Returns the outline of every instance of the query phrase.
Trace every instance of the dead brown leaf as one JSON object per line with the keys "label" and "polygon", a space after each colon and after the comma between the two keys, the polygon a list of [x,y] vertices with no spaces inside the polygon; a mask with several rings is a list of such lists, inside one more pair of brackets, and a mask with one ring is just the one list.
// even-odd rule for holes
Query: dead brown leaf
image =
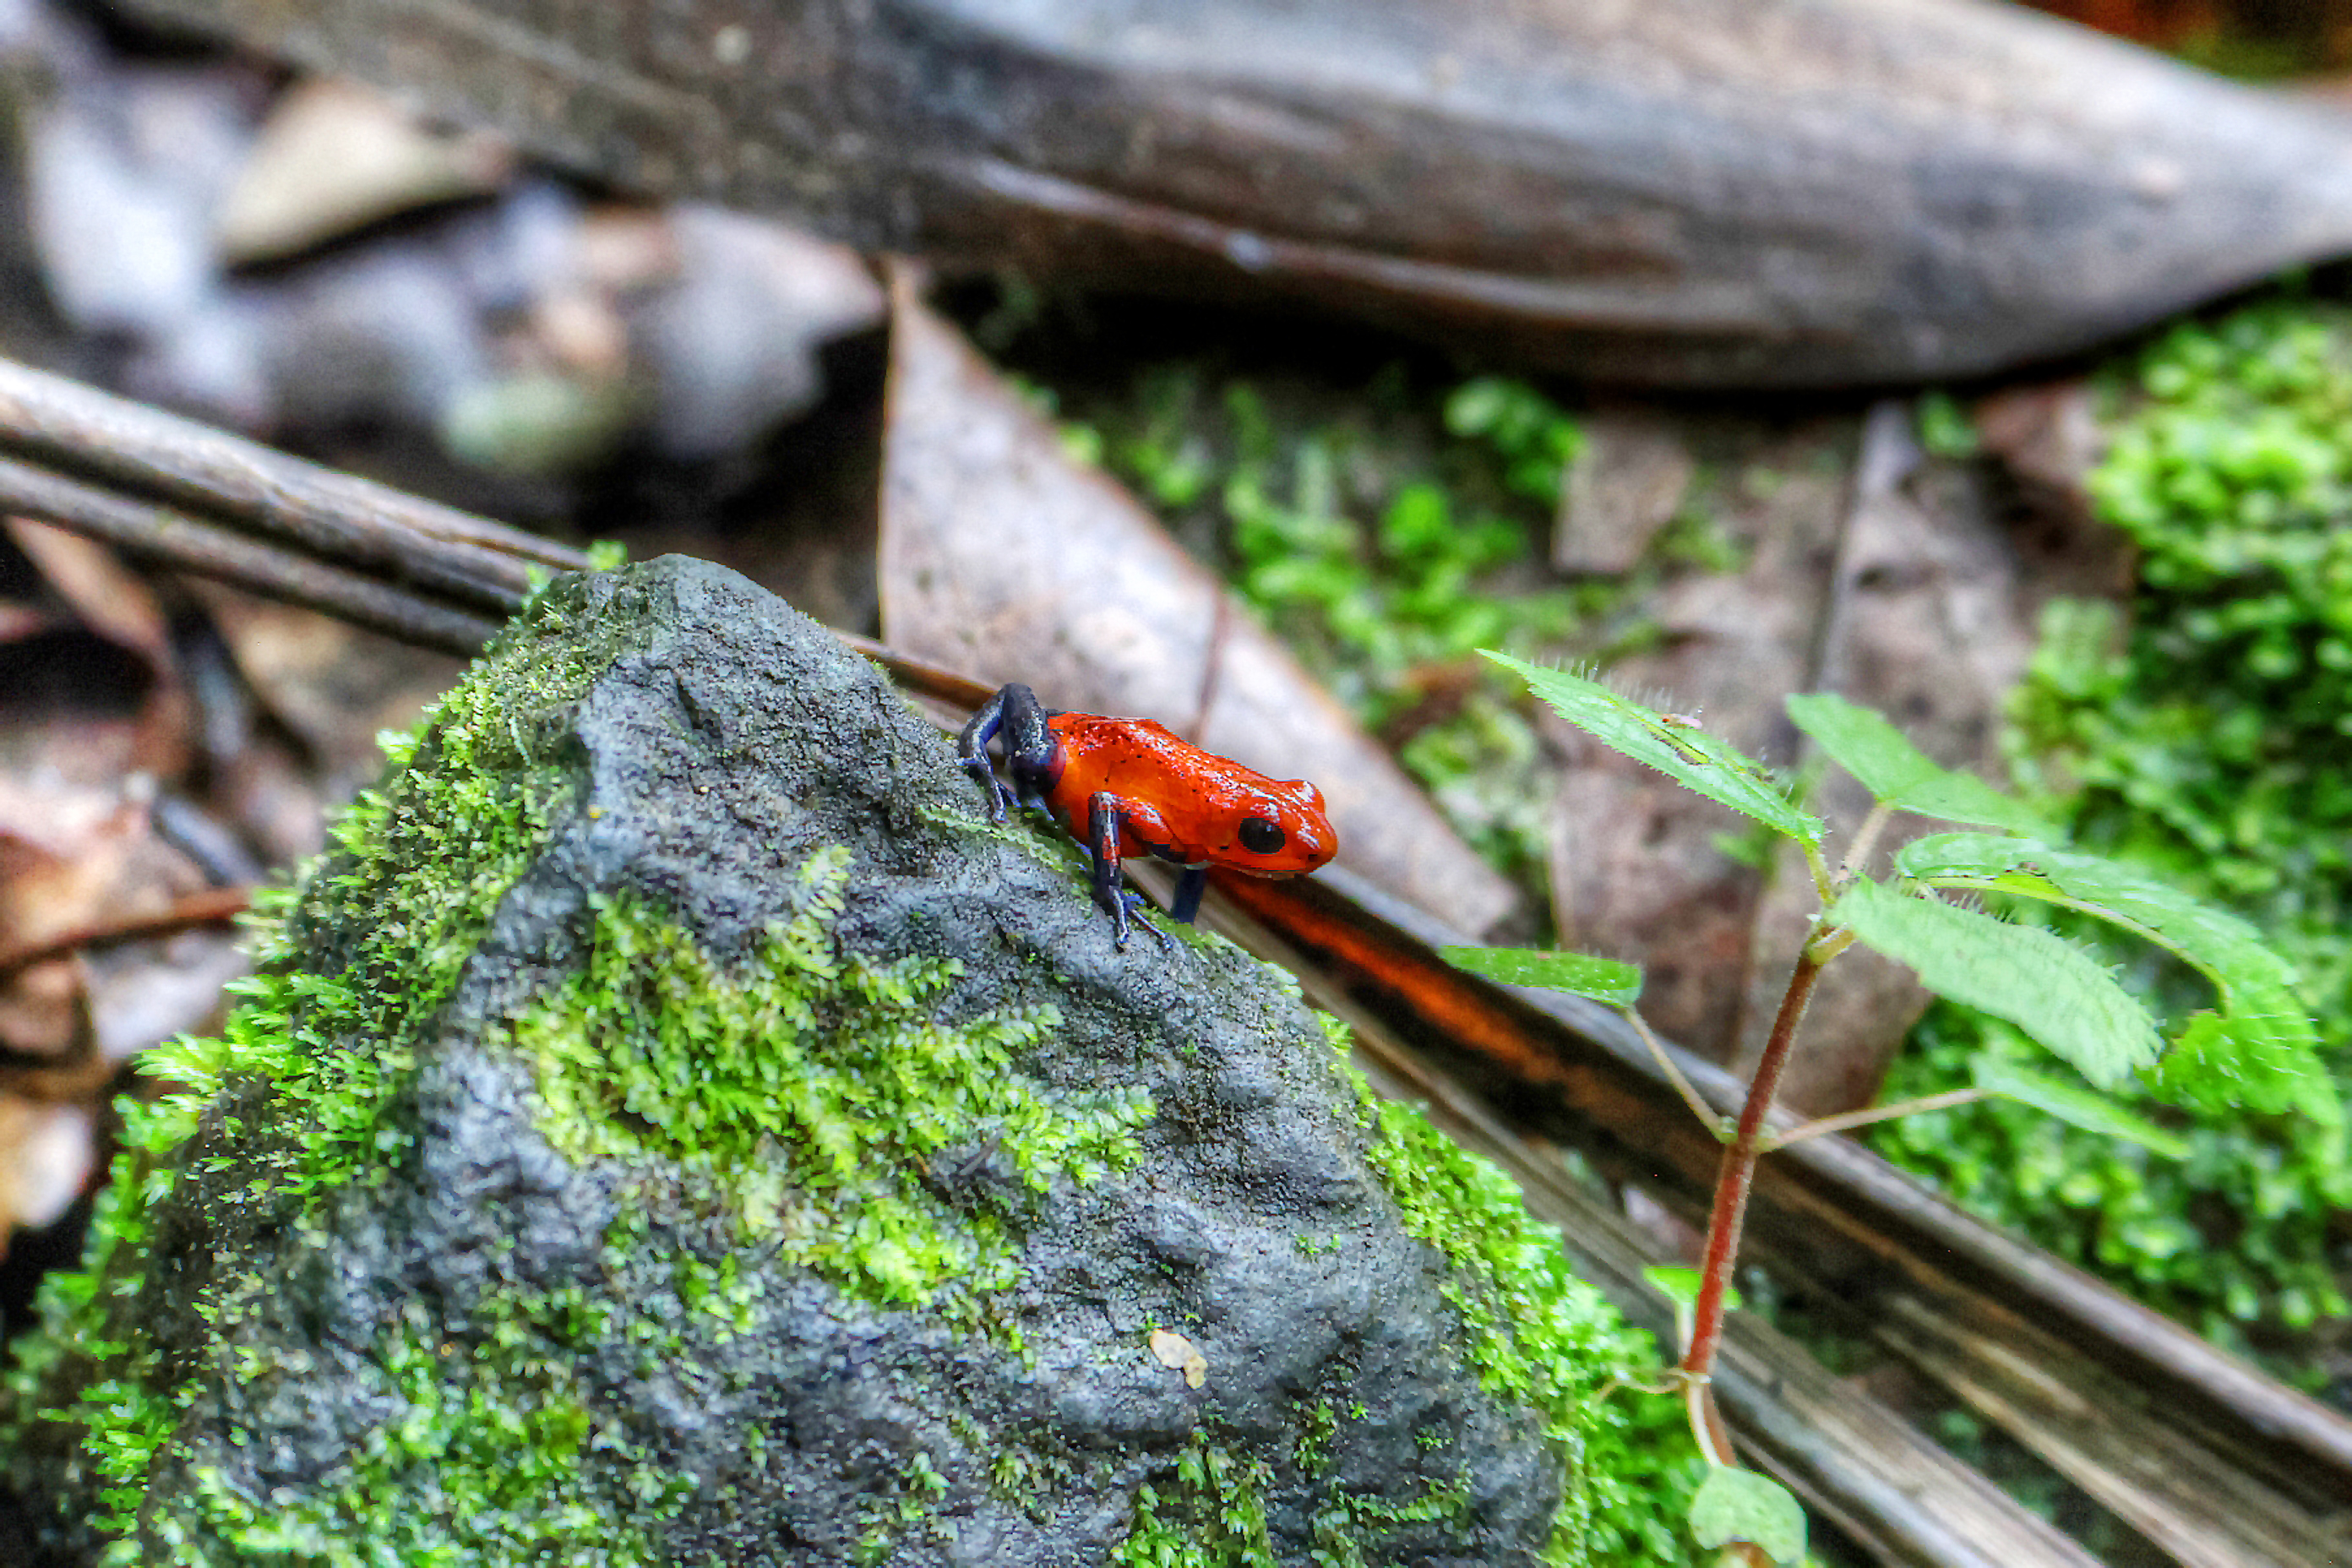
{"label": "dead brown leaf", "polygon": [[[168,779],[182,773],[190,755],[192,714],[172,641],[168,619],[153,590],[106,545],[46,524],[9,516],[3,521],[7,535],[85,631],[136,658],[147,674],[144,693],[118,693],[130,722],[121,738],[128,749],[122,766]],[[70,746],[79,727],[70,711],[90,696],[101,699],[94,706],[104,711],[105,682],[76,682],[68,713],[57,715],[68,732],[59,738]],[[68,645],[62,641],[44,658],[52,668],[70,669]],[[95,722],[105,726],[109,721],[91,715]]]}
{"label": "dead brown leaf", "polygon": [[[1811,654],[1826,597],[1825,568],[1834,548],[1850,428],[1840,421],[1818,421],[1779,434],[1748,427],[1727,436],[1722,479],[1703,502],[1746,558],[1734,572],[1685,570],[1661,587],[1653,611],[1664,634],[1658,648],[1612,663],[1607,678],[1637,697],[1696,715],[1709,730],[1774,762],[1791,759],[1794,735],[1780,705],[1787,692],[1807,689]],[[1718,847],[1738,820],[1646,769],[1560,726],[1556,731],[1570,759],[1557,805],[1551,888],[1564,944],[1643,963],[1648,975],[1642,1010],[1662,1033],[1720,1060],[1738,1038],[1760,886],[1759,876]]]}
{"label": "dead brown leaf", "polygon": [[[1831,689],[1885,712],[1936,761],[2000,778],[2000,707],[2026,666],[2042,603],[2062,587],[2079,591],[2111,580],[2114,548],[2095,531],[2019,528],[1971,468],[1922,465],[1908,404],[1887,402],[1863,422],[1826,419],[1766,440],[1756,431],[1707,509],[1747,554],[1737,572],[1690,572],[1669,580],[1655,604],[1664,646],[1611,667],[1610,677],[1639,696],[1696,712],[1710,729],[1779,764],[1796,766],[1807,754],[1781,704],[1789,692]],[[1743,1070],[1768,1030],[1818,898],[1798,856],[1782,853],[1768,879],[1722,852],[1736,819],[1580,737],[1572,737],[1553,862],[1555,900],[1566,942],[1643,963],[1650,973],[1643,1010],[1664,1033]],[[1925,997],[1907,970],[1857,951],[1825,971],[1808,1014],[1808,1047],[1792,1060],[1780,1097],[1796,1109],[1820,1114],[1868,1103]],[[1830,768],[1810,804],[1830,822],[1833,862],[1871,805],[1859,784]],[[1935,826],[1900,817],[1881,842],[1881,853]]]}
{"label": "dead brown leaf", "polygon": [[234,265],[289,256],[404,211],[497,190],[516,166],[512,150],[502,141],[483,132],[439,132],[425,127],[404,107],[373,89],[336,77],[297,81],[272,105],[214,218],[222,259]]}
{"label": "dead brown leaf", "polygon": [[94,1047],[100,1060],[115,1065],[182,1035],[202,1035],[216,1031],[226,1010],[225,987],[248,972],[252,964],[242,936],[225,922],[165,937],[107,944],[89,952],[84,961]]}
{"label": "dead brown leaf", "polygon": [[0,949],[30,946],[73,929],[162,912],[178,897],[204,887],[203,878],[184,855],[155,837],[145,805],[113,792],[38,784],[0,776]]}
{"label": "dead brown leaf", "polygon": [[8,535],[85,627],[143,658],[160,679],[165,677],[173,662],[168,623],[161,606],[144,580],[125,567],[108,546],[47,524],[11,516],[5,521]]}
{"label": "dead brown leaf", "polygon": [[[1709,729],[1780,765],[1797,766],[1807,754],[1782,706],[1787,693],[1826,689],[1882,710],[1937,761],[2000,778],[2000,706],[2025,668],[2041,605],[2061,585],[2078,589],[2105,580],[2095,559],[2113,551],[2092,531],[2020,528],[1970,467],[1923,466],[1907,403],[1886,402],[1862,422],[1827,418],[1769,438],[1750,424],[1706,510],[1746,553],[1740,569],[1670,577],[1655,602],[1663,646],[1612,666],[1610,677],[1640,697],[1696,712]],[[1763,1042],[1818,899],[1801,858],[1782,847],[1768,879],[1723,852],[1722,838],[1739,826],[1719,809],[1574,736],[1553,855],[1554,898],[1566,942],[1643,963],[1649,973],[1643,1011],[1666,1034],[1744,1071]],[[1807,1047],[1791,1060],[1780,1098],[1799,1110],[1820,1114],[1867,1104],[1926,997],[1908,971],[1859,950],[1825,971],[1808,1013]],[[1867,792],[1832,767],[1809,804],[1830,822],[1832,862],[1869,809]],[[1935,826],[1900,817],[1881,842],[1881,853]]]}
{"label": "dead brown leaf", "polygon": [[92,1118],[86,1110],[73,1105],[38,1103],[0,1092],[0,1251],[5,1251],[9,1234],[18,1227],[37,1228],[51,1224],[64,1214],[87,1182],[92,1167]]}
{"label": "dead brown leaf", "polygon": [[1391,760],[1250,616],[1221,613],[1224,587],[1176,547],[1155,520],[1108,477],[1070,458],[1055,432],[945,322],[903,291],[896,316],[886,431],[880,578],[885,638],[905,652],[997,682],[1018,679],[1033,686],[1050,708],[1156,716],[1177,726],[1198,724],[1191,740],[1277,778],[1308,777],[1324,789],[1349,866],[1463,929],[1485,931],[1517,901],[1511,887],[1468,849]]}
{"label": "dead brown leaf", "polygon": [[[34,785],[0,776],[0,952],[39,949],[68,933],[163,913],[179,898],[203,888],[202,876],[184,856],[155,837],[145,806],[98,790]],[[75,957],[66,953],[0,976],[0,1043],[24,1054],[63,1058],[76,1049],[87,1026],[83,978]]]}
{"label": "dead brown leaf", "polygon": [[[377,777],[383,766],[378,734],[412,726],[426,706],[456,681],[465,661],[371,633],[332,617],[267,600],[217,584],[191,583],[190,587],[209,609],[243,677],[270,712],[310,750],[319,765],[314,784],[330,803],[343,800]],[[299,810],[300,790],[287,795],[289,808]]]}
{"label": "dead brown leaf", "polygon": [[1696,463],[1683,430],[1672,418],[1656,410],[1628,405],[1595,410],[1580,421],[1584,441],[1566,473],[1553,546],[1553,564],[1563,572],[1616,574],[1629,571],[1677,513],[1695,477]]}
{"label": "dead brown leaf", "polygon": [[1163,1366],[1181,1372],[1188,1388],[1199,1389],[1206,1381],[1208,1364],[1206,1359],[1191,1341],[1180,1333],[1162,1328],[1154,1330],[1150,1335],[1150,1345],[1152,1354]]}
{"label": "dead brown leaf", "polygon": [[2089,476],[2105,451],[2105,434],[2099,423],[2089,385],[2079,378],[2008,387],[1986,395],[1973,406],[1973,424],[1984,451],[2000,462],[2019,485],[2030,504],[2080,526],[2090,521]]}
{"label": "dead brown leaf", "polygon": [[[1995,728],[2009,682],[1987,686],[1983,666],[2021,662],[2030,629],[2004,612],[2012,577],[2000,570],[1997,529],[1988,515],[1938,517],[1912,502],[1905,488],[1922,462],[1907,404],[1880,404],[1864,423],[1847,486],[1838,503],[1836,555],[1803,589],[1823,609],[1799,690],[1830,689],[1885,713],[1930,755],[1956,764],[1997,761]],[[1871,951],[1856,948],[1823,971],[1808,1010],[1805,1046],[1793,1056],[1780,1085],[1780,1102],[1811,1116],[1872,1104],[1888,1065],[1929,998],[1911,972]],[[1782,842],[1759,903],[1748,952],[1734,1071],[1751,1073],[1820,901],[1801,853]],[[1832,767],[1822,774],[1808,804],[1830,824],[1832,864],[1874,804],[1866,789]],[[1892,824],[1880,843],[1888,849],[1934,828],[1907,816]],[[1791,762],[1811,754],[1811,746],[1792,738]]]}

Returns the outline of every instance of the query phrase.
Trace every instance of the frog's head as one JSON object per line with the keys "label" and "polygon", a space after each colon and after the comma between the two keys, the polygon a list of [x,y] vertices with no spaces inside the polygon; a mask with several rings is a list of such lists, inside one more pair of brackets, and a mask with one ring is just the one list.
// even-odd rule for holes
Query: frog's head
{"label": "frog's head", "polygon": [[1265,781],[1235,802],[1230,841],[1219,863],[1252,875],[1284,876],[1309,872],[1331,860],[1338,849],[1338,837],[1328,817],[1323,797],[1315,785],[1303,780]]}

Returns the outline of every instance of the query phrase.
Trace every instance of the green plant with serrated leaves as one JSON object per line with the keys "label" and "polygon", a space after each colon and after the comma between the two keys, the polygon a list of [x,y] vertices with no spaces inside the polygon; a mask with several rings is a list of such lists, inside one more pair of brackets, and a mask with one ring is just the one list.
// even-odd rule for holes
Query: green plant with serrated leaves
{"label": "green plant with serrated leaves", "polygon": [[[1727,1142],[1701,1272],[1681,1311],[1684,1352],[1670,1379],[1688,1405],[1694,1436],[1715,1469],[1694,1500],[1688,1526],[1703,1547],[1741,1542],[1784,1564],[1803,1559],[1804,1515],[1784,1489],[1737,1467],[1708,1392],[1755,1161],[1771,1149],[1865,1119],[1848,1115],[1772,1133],[1766,1121],[1820,972],[1851,946],[1866,946],[1915,970],[1929,990],[1995,1016],[2077,1072],[2091,1089],[1988,1055],[1969,1089],[1937,1098],[1939,1105],[1984,1097],[2014,1100],[2075,1127],[2127,1139],[2162,1156],[2186,1152],[2179,1137],[2117,1105],[2106,1093],[2136,1079],[2186,1103],[2230,1102],[2340,1126],[2344,1115],[2288,965],[2248,924],[2133,868],[2063,844],[2042,816],[1979,780],[1937,766],[1881,716],[1829,693],[1790,698],[1789,715],[1831,761],[1862,783],[1876,801],[1839,868],[1828,863],[1823,821],[1803,809],[1772,771],[1683,716],[1654,710],[1587,678],[1492,654],[1572,725],[1801,848],[1820,901],[1737,1122],[1729,1131],[1681,1076],[1634,1010],[1641,977],[1634,966],[1586,955],[1485,948],[1445,949],[1454,964],[1503,982],[1573,992],[1624,1011],[1696,1113]],[[2073,911],[2155,945],[2203,977],[2213,995],[2170,1039],[2098,955],[2047,929],[1988,913],[1985,900]],[[1876,876],[1869,870],[1885,825],[1900,812],[1976,829],[1937,834],[1906,844]],[[1915,1108],[1896,1105],[1867,1114],[1879,1119]]]}
{"label": "green plant with serrated leaves", "polygon": [[[2104,375],[2098,395],[2108,447],[2088,486],[2096,516],[2131,542],[2137,580],[2126,603],[2053,601],[2011,710],[2008,746],[2021,791],[2065,827],[2068,840],[2242,912],[2294,972],[2340,1092],[2352,1089],[2352,771],[2344,768],[2352,693],[2352,306],[2293,288],[2226,314],[2181,323]],[[2168,1122],[2190,1150],[2184,1160],[2101,1159],[2093,1137],[1995,1100],[1887,1124],[1872,1137],[1875,1150],[1987,1219],[2014,1229],[2236,1352],[2269,1358],[2276,1373],[2313,1388],[2326,1373],[2310,1336],[2347,1313],[2343,1244],[2352,1197],[2352,1136],[2342,1122],[2181,1098],[2156,1084],[2126,1089],[2144,1110],[2168,1097]],[[1976,1061],[2029,1061],[2039,1051],[2001,1019],[1941,1004],[1923,1019],[1890,1074],[1889,1094],[1907,1096],[1967,1080]],[[2048,923],[2105,952],[2160,1005],[2196,1005],[2205,978],[2093,922],[2053,911]]]}

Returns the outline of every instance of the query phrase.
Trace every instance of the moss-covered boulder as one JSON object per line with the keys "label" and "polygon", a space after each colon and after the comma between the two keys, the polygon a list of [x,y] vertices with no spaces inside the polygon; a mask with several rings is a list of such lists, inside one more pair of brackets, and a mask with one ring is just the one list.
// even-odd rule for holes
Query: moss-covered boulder
{"label": "moss-covered boulder", "polygon": [[1066,847],[1024,824],[994,828],[949,747],[865,664],[777,600],[723,569],[675,559],[557,584],[452,692],[276,916],[258,978],[223,1040],[177,1047],[168,1069],[189,1089],[137,1117],[87,1273],[55,1282],[46,1333],[25,1349],[4,1411],[6,1479],[42,1563],[1071,1563],[1630,1562],[1664,1540],[1619,1469],[1620,1419],[1586,1398],[1633,1348],[1493,1173],[1455,1156],[1412,1114],[1374,1105],[1282,977],[1213,938],[1115,949]]}

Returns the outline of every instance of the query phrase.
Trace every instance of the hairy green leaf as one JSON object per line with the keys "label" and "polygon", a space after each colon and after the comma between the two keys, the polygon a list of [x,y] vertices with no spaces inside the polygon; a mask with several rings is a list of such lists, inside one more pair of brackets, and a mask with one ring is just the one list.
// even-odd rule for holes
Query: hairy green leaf
{"label": "hairy green leaf", "polygon": [[1728,1466],[1714,1467],[1692,1500],[1687,1517],[1694,1535],[1702,1546],[1712,1549],[1738,1542],[1751,1542],[1778,1564],[1801,1563],[1806,1552],[1807,1521],[1801,1506],[1786,1488],[1759,1472]]}
{"label": "hairy green leaf", "polygon": [[1689,788],[1810,846],[1819,847],[1823,830],[1822,820],[1798,808],[1769,769],[1687,720],[1657,711],[1620,695],[1595,681],[1564,671],[1529,664],[1491,650],[1481,650],[1486,658],[1520,674],[1537,695],[1570,721],[1609,746],[1670,776]]}
{"label": "hairy green leaf", "polygon": [[1687,1312],[1694,1310],[1704,1278],[1700,1270],[1682,1266],[1654,1265],[1643,1268],[1643,1278],[1654,1289],[1664,1295],[1681,1311]]}
{"label": "hairy green leaf", "polygon": [[1864,944],[1914,969],[1930,991],[2010,1021],[2102,1088],[2114,1088],[2131,1071],[2155,1063],[2162,1044],[2145,1009],[2095,960],[2046,931],[2003,922],[1987,914],[1863,880],[1851,887],[1831,911],[1833,923],[1851,928]]}
{"label": "hairy green leaf", "polygon": [[1898,808],[1938,820],[1985,825],[2042,837],[2053,836],[2050,825],[2032,811],[1972,775],[1942,768],[1931,761],[1880,714],[1830,692],[1789,697],[1786,707],[1792,721],[1838,763],[1867,787],[1877,800]]}
{"label": "hairy green leaf", "polygon": [[2157,943],[2202,973],[2220,994],[2221,1010],[2195,1015],[2157,1074],[2159,1086],[2212,1104],[2242,1104],[2273,1114],[2294,1107],[2335,1124],[2344,1114],[2331,1081],[2318,1061],[2312,1020],[2294,992],[2294,972],[2249,923],[2142,874],[2102,858],[2023,839],[1950,833],[1916,840],[1897,853],[1895,866],[1905,875],[1937,887],[2011,894],[2080,910]]}
{"label": "hairy green leaf", "polygon": [[[1643,1279],[1673,1303],[1681,1313],[1694,1311],[1706,1278],[1700,1270],[1682,1266],[1653,1265],[1642,1269]],[[1738,1287],[1727,1285],[1723,1294],[1724,1306],[1728,1310],[1737,1310],[1743,1304]]]}
{"label": "hairy green leaf", "polygon": [[1976,1087],[1996,1096],[2029,1105],[2076,1128],[2138,1144],[2167,1159],[2184,1160],[2189,1152],[2187,1141],[2104,1097],[2069,1083],[2030,1071],[1988,1050],[1970,1058],[1970,1075]]}
{"label": "hairy green leaf", "polygon": [[1566,992],[1617,1006],[1629,1006],[1640,996],[1643,973],[1638,966],[1598,956],[1553,951],[1446,945],[1438,951],[1453,965],[1500,983]]}

